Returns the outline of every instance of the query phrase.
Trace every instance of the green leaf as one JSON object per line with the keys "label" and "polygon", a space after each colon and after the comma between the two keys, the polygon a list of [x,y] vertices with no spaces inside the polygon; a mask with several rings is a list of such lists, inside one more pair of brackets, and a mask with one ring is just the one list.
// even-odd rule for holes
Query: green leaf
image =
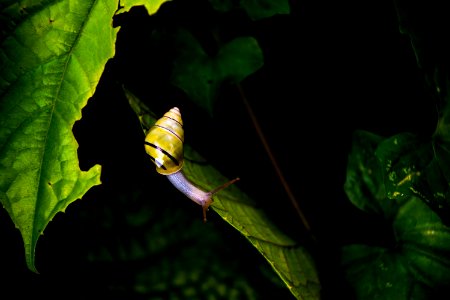
{"label": "green leaf", "polygon": [[[351,245],[343,248],[344,266],[347,270],[346,277],[355,289],[356,299],[411,299],[407,297],[414,288],[413,280],[405,269],[399,256],[391,254],[388,249],[363,245]],[[420,297],[416,298],[417,294],[413,291],[414,299],[425,299]]]}
{"label": "green leaf", "polygon": [[429,289],[438,289],[447,285],[450,279],[450,229],[443,224],[438,216],[422,201],[415,197],[411,197],[399,208],[393,222],[393,230],[396,237],[396,245],[392,249],[362,245],[351,245],[343,248],[344,266],[347,272],[347,277],[354,287],[358,299],[425,299]]}
{"label": "green leaf", "polygon": [[[391,227],[395,242],[389,247],[372,247],[360,244],[349,245],[343,248],[343,263],[348,280],[354,287],[358,299],[425,299],[427,291],[437,289],[447,284],[450,279],[450,228],[444,225],[440,217],[423,201],[417,197],[411,189],[417,183],[424,182],[416,179],[423,175],[412,176],[420,169],[425,169],[429,167],[428,163],[433,157],[429,152],[430,144],[421,142],[411,134],[401,134],[387,139],[359,130],[354,136],[353,148],[349,157],[345,190],[352,203],[364,211],[381,215]],[[429,181],[429,186],[435,186],[430,177],[423,177]],[[385,244],[384,240],[379,244]]]}
{"label": "green leaf", "polygon": [[33,3],[37,1],[23,1],[19,4],[15,2],[2,10],[2,19],[10,30],[2,40],[0,51],[0,93],[1,97],[0,114],[0,200],[23,237],[27,266],[36,273],[35,262],[35,248],[38,239],[48,224],[58,212],[64,211],[69,204],[83,196],[92,186],[100,184],[100,166],[96,165],[87,171],[81,171],[78,164],[77,149],[78,145],[72,132],[73,123],[81,118],[81,110],[93,94],[107,60],[114,55],[114,46],[117,29],[111,28],[111,20],[118,3],[110,1],[64,1]]}
{"label": "green leaf", "polygon": [[392,199],[398,199],[407,198],[413,195],[417,196],[424,200],[440,214],[445,214],[450,207],[450,145],[436,139],[424,141],[412,134],[408,133],[402,133],[387,139],[380,144],[375,152],[380,161],[384,175],[384,183],[386,188],[387,196]]}
{"label": "green leaf", "polygon": [[219,87],[225,82],[229,82],[234,84],[238,83],[257,70],[263,65],[263,57],[262,52],[256,40],[251,37],[239,37],[222,46],[214,57],[206,54],[199,44],[189,32],[184,30],[180,30],[177,35],[178,43],[176,47],[180,52],[174,63],[173,75],[172,82],[185,91],[192,101],[212,114],[214,102],[218,93]]}
{"label": "green leaf", "polygon": [[432,158],[432,149],[429,143],[419,141],[417,137],[410,133],[402,133],[389,138],[381,143],[375,153],[381,163],[385,176],[385,183],[387,191],[387,196],[392,199],[407,198],[411,195],[410,190],[419,177],[423,176],[422,171],[428,164]]}
{"label": "green leaf", "polygon": [[346,183],[345,181],[344,189],[349,199],[355,206],[364,211],[374,214],[378,214],[391,215],[395,210],[395,205],[396,201],[384,201],[386,196],[380,162],[374,154],[374,152],[378,145],[384,138],[366,131],[358,130],[353,135],[353,142],[351,152],[348,159]]}
{"label": "green leaf", "polygon": [[290,14],[290,8],[289,1],[285,0],[280,1],[278,0],[242,0],[241,5],[246,11],[252,20],[257,20],[270,17],[277,14]]}
{"label": "green leaf", "polygon": [[[211,207],[216,212],[227,222],[247,238],[266,259],[269,263],[295,296],[299,299],[318,299],[320,286],[318,276],[312,259],[306,249],[285,235],[273,224],[268,219],[264,213],[256,204],[256,203],[243,193],[235,186],[230,187],[216,195],[214,198],[214,202]],[[211,190],[227,181],[223,176],[210,165],[200,165],[186,161],[183,171],[192,181],[205,190]],[[188,148],[185,150],[190,157],[199,156],[198,154],[193,154],[191,149]]]}
{"label": "green leaf", "polygon": [[147,132],[156,121],[157,117],[156,116],[148,107],[145,103],[144,103],[130,91],[125,87],[123,85],[122,88],[131,108],[136,114],[142,127],[144,134],[148,133]]}
{"label": "green leaf", "polygon": [[[227,222],[245,236],[249,241],[266,259],[290,290],[293,295],[299,299],[319,299],[320,285],[318,276],[313,259],[305,248],[280,231],[266,216],[253,200],[239,190],[236,185],[232,185],[217,194],[211,207],[216,212]],[[185,159],[183,171],[190,180],[204,190],[211,190],[229,181],[210,165],[196,163]],[[151,120],[153,115],[149,110],[146,118],[142,116],[147,108],[146,104],[140,103],[139,99],[128,90],[125,94],[140,120]],[[195,161],[204,161],[204,159],[188,145],[184,145],[185,157],[196,157]],[[144,129],[149,124],[141,124]],[[149,122],[155,123],[155,120]]]}

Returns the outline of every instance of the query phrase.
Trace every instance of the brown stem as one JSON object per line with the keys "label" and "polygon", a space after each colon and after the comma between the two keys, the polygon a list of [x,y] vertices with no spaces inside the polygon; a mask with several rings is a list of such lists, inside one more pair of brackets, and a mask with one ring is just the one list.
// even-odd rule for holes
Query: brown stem
{"label": "brown stem", "polygon": [[306,218],[300,208],[297,201],[284,177],[282,172],[267,142],[259,124],[247,99],[240,84],[238,84],[237,87],[253,124],[267,154],[284,189],[291,203],[295,209],[308,233],[312,232],[311,231],[309,224]]}

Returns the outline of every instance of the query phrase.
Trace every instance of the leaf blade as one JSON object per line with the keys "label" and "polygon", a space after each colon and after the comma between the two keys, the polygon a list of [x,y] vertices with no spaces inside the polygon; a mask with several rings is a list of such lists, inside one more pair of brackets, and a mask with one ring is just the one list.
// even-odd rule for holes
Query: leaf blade
{"label": "leaf blade", "polygon": [[249,16],[253,21],[271,17],[278,14],[290,14],[290,6],[288,1],[258,0],[243,0],[241,5],[245,10]]}
{"label": "leaf blade", "polygon": [[176,35],[177,43],[176,48],[180,50],[177,58],[175,59],[172,78],[172,83],[184,91],[192,101],[212,114],[214,106],[220,86],[227,81],[235,85],[262,67],[264,59],[263,54],[256,39],[249,36],[236,38],[225,44],[219,49],[216,55],[210,55],[206,53],[196,39],[186,30],[179,30]]}
{"label": "leaf blade", "polygon": [[[255,202],[242,192],[235,186],[231,186],[215,195],[211,208],[223,218],[228,223],[242,234],[265,258],[297,299],[320,299],[320,284],[317,272],[312,258],[306,249],[279,230],[267,217],[260,207],[258,207]],[[183,171],[192,181],[201,186],[206,190],[210,190],[228,180],[223,176],[210,165],[199,165],[186,161]],[[189,151],[188,147],[185,151]]]}
{"label": "leaf blade", "polygon": [[25,13],[21,10],[13,9],[9,12],[23,15],[20,23],[15,28],[13,22],[7,27],[12,29],[2,42],[0,56],[1,65],[6,67],[0,71],[0,93],[2,97],[0,112],[2,117],[0,133],[0,166],[1,170],[0,185],[1,201],[23,236],[27,266],[30,270],[37,272],[35,265],[35,250],[38,239],[48,224],[59,211],[64,211],[69,204],[80,198],[92,187],[101,183],[100,178],[101,168],[98,164],[85,171],[79,169],[77,151],[78,145],[72,132],[73,124],[81,118],[81,110],[93,94],[108,59],[114,56],[114,46],[117,30],[111,27],[111,20],[117,7],[111,1],[61,1],[54,3],[45,3],[31,7],[33,13]]}

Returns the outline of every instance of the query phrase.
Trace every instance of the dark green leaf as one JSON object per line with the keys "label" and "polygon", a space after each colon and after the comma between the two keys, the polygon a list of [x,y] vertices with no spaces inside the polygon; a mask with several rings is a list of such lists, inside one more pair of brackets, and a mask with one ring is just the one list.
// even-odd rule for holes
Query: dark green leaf
{"label": "dark green leaf", "polygon": [[257,70],[263,65],[263,56],[256,40],[251,37],[243,37],[237,38],[224,45],[213,58],[206,54],[198,43],[188,31],[180,30],[177,37],[179,43],[176,47],[180,52],[174,63],[173,76],[173,83],[185,91],[192,101],[212,114],[219,87],[225,82],[234,83],[238,83]]}
{"label": "dark green leaf", "polygon": [[[354,288],[357,299],[410,299],[409,296],[414,286],[412,279],[404,267],[399,256],[391,254],[389,250],[384,248],[372,247],[364,245],[351,245],[343,248],[344,266],[347,272],[346,276],[348,280]],[[414,300],[418,294],[414,293]],[[418,296],[417,299],[425,299]]]}
{"label": "dark green leaf", "polygon": [[343,252],[344,263],[347,273],[347,277],[354,287],[358,299],[426,299],[427,292],[446,286],[450,279],[450,229],[443,224],[438,216],[422,201],[415,197],[411,197],[399,208],[393,220],[393,230],[396,237],[396,247],[389,248],[371,247],[364,245],[352,245],[344,247]]}
{"label": "dark green leaf", "polygon": [[[447,95],[447,97],[445,100],[445,105],[441,111],[440,112],[438,123],[434,137],[435,137],[435,139],[439,144],[446,145],[446,146],[448,150],[448,145],[450,145],[450,100]],[[447,80],[447,85],[449,85],[450,81]],[[447,86],[446,90],[450,90]]]}
{"label": "dark green leaf", "polygon": [[376,151],[376,155],[380,160],[385,177],[385,182],[388,198],[395,199],[407,198],[411,193],[411,188],[419,179],[423,174],[421,171],[427,166],[432,158],[432,149],[429,143],[419,141],[414,134],[407,133],[399,134],[387,139],[380,144]]}
{"label": "dark green leaf", "polygon": [[81,110],[93,94],[108,59],[114,56],[116,36],[118,29],[112,27],[112,19],[118,6],[118,1],[94,0],[73,1],[63,0],[59,1],[11,1],[2,3],[0,19],[2,29],[0,58],[0,200],[23,237],[27,266],[35,272],[35,249],[38,239],[48,224],[58,212],[64,211],[69,204],[82,197],[92,186],[100,184],[100,166],[96,165],[87,171],[80,171],[77,152],[78,145],[72,131],[73,124],[81,118]]}
{"label": "dark green leaf", "polygon": [[356,131],[353,136],[353,140],[352,149],[348,159],[346,182],[344,186],[345,191],[351,202],[357,207],[364,211],[374,214],[381,214],[386,216],[390,216],[396,212],[399,201],[387,199],[383,178],[383,171],[380,163],[378,159],[374,154],[376,148],[383,139],[382,137],[365,131]]}
{"label": "dark green leaf", "polygon": [[440,214],[444,214],[450,207],[450,170],[447,163],[450,159],[450,153],[447,149],[447,145],[435,140],[432,143],[428,141],[422,141],[412,134],[407,133],[399,134],[387,139],[380,144],[376,151],[376,155],[379,159],[381,163],[384,176],[384,182],[387,194],[390,199],[403,199],[413,195],[417,196],[424,200]]}
{"label": "dark green leaf", "polygon": [[355,244],[344,247],[342,256],[348,280],[354,287],[358,299],[426,299],[426,294],[445,285],[450,279],[450,229],[446,226],[435,212],[415,195],[417,190],[424,191],[424,183],[428,183],[425,187],[432,191],[436,186],[430,170],[436,163],[430,143],[421,142],[413,134],[401,134],[384,140],[380,137],[366,132],[358,131],[354,136],[352,151],[349,157],[345,190],[351,201],[362,210],[383,216],[388,225],[392,223],[392,229],[395,240],[391,247],[373,247]]}

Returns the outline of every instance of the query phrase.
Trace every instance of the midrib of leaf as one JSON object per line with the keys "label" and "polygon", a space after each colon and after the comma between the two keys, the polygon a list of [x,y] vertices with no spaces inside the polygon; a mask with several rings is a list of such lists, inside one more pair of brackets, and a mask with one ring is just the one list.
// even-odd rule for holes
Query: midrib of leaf
{"label": "midrib of leaf", "polygon": [[[100,165],[95,165],[86,172],[79,169],[77,152],[78,144],[72,131],[73,124],[81,118],[81,110],[93,94],[108,59],[114,56],[114,47],[118,29],[111,26],[112,18],[117,11],[118,1],[100,0],[92,0],[88,3],[81,0],[62,0],[35,3],[30,1],[11,3],[2,12],[2,23],[8,29],[3,32],[0,57],[3,68],[0,73],[2,102],[0,108],[1,124],[6,126],[0,130],[1,146],[0,200],[22,235],[27,265],[30,270],[37,272],[34,263],[34,252],[38,239],[48,224],[58,212],[63,211],[74,201],[81,198],[92,186],[100,184]],[[155,12],[162,1],[151,5]]]}
{"label": "midrib of leaf", "polygon": [[[217,213],[228,223],[243,235],[263,256],[297,299],[320,299],[320,284],[314,261],[305,248],[279,230],[267,217],[261,209],[256,206],[254,202],[243,193],[237,190],[236,186],[231,186],[214,196],[214,201],[211,207]],[[192,181],[201,186],[208,182],[208,186],[203,186],[205,190],[212,190],[214,187],[213,181],[217,185],[228,180],[222,177],[218,172],[210,166],[199,166],[185,160],[185,165],[183,170]],[[199,154],[193,154],[193,150],[188,145],[184,151],[195,157]]]}
{"label": "midrib of leaf", "polygon": [[[85,28],[86,22],[90,18],[93,8],[98,1],[99,0],[94,0],[92,4],[88,10],[87,16],[82,23],[73,44],[68,52],[62,55],[66,57],[61,77],[54,97],[53,98],[53,102],[49,120],[46,128],[48,128],[45,138],[44,146],[42,150],[40,162],[40,166],[38,177],[38,182],[37,195],[41,195],[42,188],[44,179],[42,176],[42,172],[44,164],[49,160],[45,158],[49,155],[49,152],[45,150],[48,148],[48,139],[50,130],[55,127],[52,126],[55,109],[59,100],[61,90],[68,67],[69,62],[73,54],[73,50],[78,44],[81,35]],[[33,218],[33,228],[38,228],[38,218],[36,218],[36,209],[32,210]],[[50,214],[50,220],[54,217],[59,210],[57,205]],[[31,241],[37,240],[38,236],[34,236],[36,231],[32,231]],[[37,197],[35,208],[39,206],[39,201],[42,201],[43,197]],[[51,59],[43,63],[44,65],[56,59]],[[33,247],[33,241],[30,246]],[[33,248],[28,251],[33,251]]]}
{"label": "midrib of leaf", "polygon": [[[69,62],[73,55],[74,49],[79,44],[80,38],[85,29],[87,22],[91,17],[93,9],[98,2],[97,0],[94,0],[88,9],[86,16],[80,26],[73,43],[67,53],[60,55],[62,56],[66,56],[60,79],[54,96],[48,123],[46,127],[47,129],[45,137],[44,146],[41,153],[40,166],[38,177],[37,198],[36,197],[35,209],[31,212],[33,215],[33,229],[37,228],[38,230],[31,230],[31,244],[29,244],[29,249],[24,252],[28,253],[27,258],[29,267],[35,271],[34,253],[39,233],[39,220],[36,207],[38,207],[43,198],[43,185],[45,185],[45,179],[42,175],[45,166],[49,165],[50,157],[48,157],[52,152],[46,151],[49,147],[49,139],[50,131],[55,130],[54,119],[56,108],[60,100],[61,90],[64,83],[64,78],[66,78]],[[47,220],[51,220],[58,212],[62,208],[57,204],[49,214]],[[54,59],[50,59],[42,64],[44,65],[57,60],[59,56]],[[42,229],[42,232],[46,226],[46,223]],[[24,239],[25,245],[27,245],[26,241]]]}
{"label": "midrib of leaf", "polygon": [[[34,252],[38,238],[53,217],[60,211],[64,211],[69,204],[78,199],[91,187],[99,184],[100,167],[96,165],[86,172],[79,170],[76,150],[78,146],[71,130],[72,125],[82,116],[80,110],[94,90],[107,59],[112,57],[115,38],[111,35],[118,30],[112,28],[104,31],[105,35],[99,36],[100,48],[96,48],[97,56],[86,62],[86,46],[95,32],[94,22],[91,32],[87,32],[84,46],[80,46],[80,41],[90,21],[99,22],[97,18],[113,17],[114,7],[100,1],[94,1],[76,11],[71,11],[68,2],[51,3],[48,5],[62,5],[53,9],[60,27],[53,27],[46,24],[45,16],[54,6],[42,6],[26,16],[12,32],[11,39],[5,44],[4,61],[10,68],[1,73],[7,84],[3,94],[5,103],[3,112],[8,130],[3,131],[2,137],[5,147],[3,161],[8,167],[2,186],[5,198],[1,199],[21,233],[24,242],[27,265],[33,271],[37,272],[34,263]],[[18,55],[8,56],[16,50],[15,46],[20,47],[19,51],[30,51],[30,57]],[[13,156],[17,150],[27,159],[33,159],[30,166],[22,159]],[[50,46],[53,42],[67,47],[66,52]],[[38,35],[34,41],[31,36],[37,29]],[[99,5],[102,6],[94,17],[93,12]],[[74,30],[65,30],[66,25],[73,26]],[[17,192],[25,188],[24,195]],[[20,69],[15,67],[18,61]],[[28,148],[27,141],[31,136]],[[21,94],[23,88],[26,94]],[[110,8],[104,11],[103,7]],[[51,175],[56,170],[55,176]],[[74,55],[80,56],[74,59]],[[67,94],[63,95],[63,89]]]}

